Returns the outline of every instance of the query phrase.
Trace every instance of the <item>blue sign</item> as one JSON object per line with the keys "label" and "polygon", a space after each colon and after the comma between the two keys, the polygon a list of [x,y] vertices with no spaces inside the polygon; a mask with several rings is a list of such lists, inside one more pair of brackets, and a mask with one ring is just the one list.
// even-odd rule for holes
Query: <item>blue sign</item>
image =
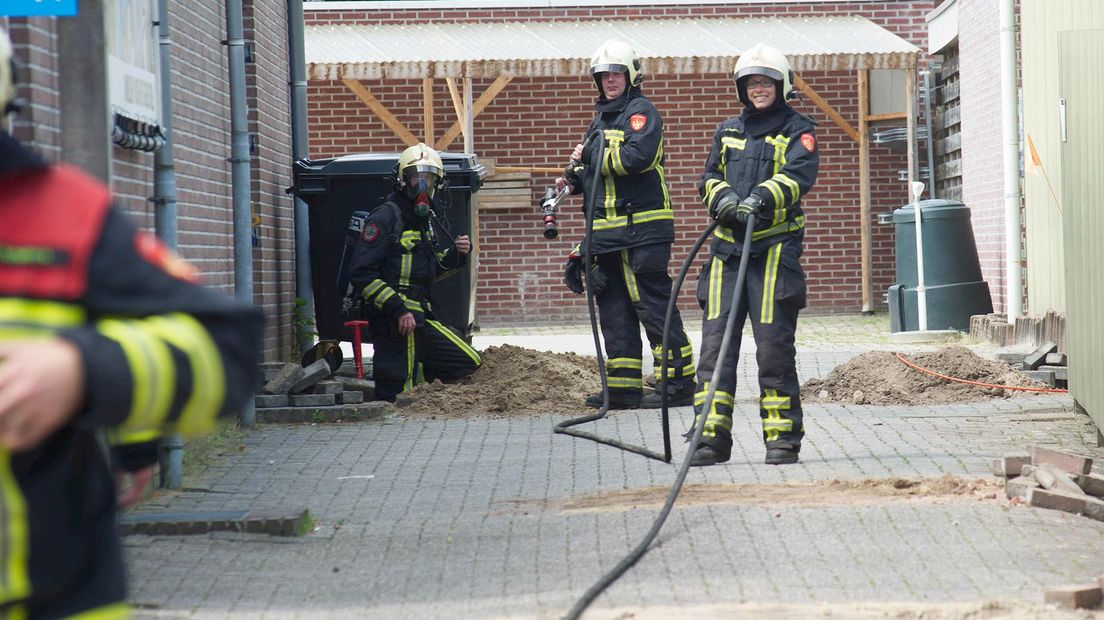
{"label": "blue sign", "polygon": [[1,0],[0,5],[0,16],[18,17],[31,16],[73,16],[77,14],[77,0]]}

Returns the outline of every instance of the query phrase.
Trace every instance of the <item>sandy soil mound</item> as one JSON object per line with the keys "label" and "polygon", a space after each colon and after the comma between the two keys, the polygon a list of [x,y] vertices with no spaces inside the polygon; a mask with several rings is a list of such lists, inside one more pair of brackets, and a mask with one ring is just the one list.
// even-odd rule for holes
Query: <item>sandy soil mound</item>
{"label": "sandy soil mound", "polygon": [[581,415],[595,410],[584,411],[583,401],[588,393],[599,392],[600,384],[595,359],[574,354],[542,352],[510,345],[501,345],[483,350],[483,366],[460,384],[445,384],[438,382],[420,385],[400,395],[396,403],[403,415],[442,418],[460,418],[476,413],[499,417],[556,413],[571,413]]}
{"label": "sandy soil mound", "polygon": [[[875,351],[861,354],[848,362],[835,368],[825,378],[809,380],[802,387],[802,399],[809,402],[837,402],[853,404],[888,405],[913,405],[957,403],[1026,394],[1030,392],[976,386],[949,381],[908,367],[889,352]],[[1047,387],[1012,368],[1008,363],[981,358],[966,347],[955,345],[932,352],[904,356],[917,365],[951,377],[995,385],[1026,387]]]}

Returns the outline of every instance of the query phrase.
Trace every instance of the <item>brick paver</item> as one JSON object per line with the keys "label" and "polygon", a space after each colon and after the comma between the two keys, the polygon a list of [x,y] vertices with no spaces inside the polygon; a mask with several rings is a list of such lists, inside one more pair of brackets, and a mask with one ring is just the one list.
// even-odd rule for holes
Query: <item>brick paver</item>
{"label": "brick paver", "polygon": [[[211,510],[307,507],[316,520],[317,531],[299,540],[228,532],[196,536],[131,536],[125,540],[139,617],[264,618],[558,618],[604,572],[616,564],[652,525],[655,507],[568,513],[562,501],[577,495],[671,484],[677,467],[550,431],[562,416],[433,420],[396,417],[380,421],[294,426],[266,425],[247,434],[243,453],[225,456],[207,471],[201,489],[158,496],[139,510]],[[709,603],[743,605],[896,602],[922,604],[987,601],[1041,605],[1045,588],[1091,581],[1104,571],[1104,524],[1080,516],[1023,506],[1009,507],[1002,499],[946,502],[924,501],[816,506],[786,504],[677,506],[651,551],[592,605],[596,618],[626,607],[684,608]],[[989,476],[992,459],[1039,444],[1104,459],[1104,452],[1085,439],[1094,428],[1065,395],[1028,396],[954,405],[898,407],[806,404],[807,439],[798,466],[764,466],[755,397],[754,356],[743,352],[732,461],[725,466],[690,471],[688,483],[773,483],[894,477]],[[821,375],[865,349],[891,346],[876,318],[827,317],[804,321],[798,356],[802,380]],[[591,426],[596,432],[661,449],[657,412],[617,412]],[[689,407],[671,411],[675,437],[692,423]],[[680,439],[674,454],[679,461],[685,452]]]}

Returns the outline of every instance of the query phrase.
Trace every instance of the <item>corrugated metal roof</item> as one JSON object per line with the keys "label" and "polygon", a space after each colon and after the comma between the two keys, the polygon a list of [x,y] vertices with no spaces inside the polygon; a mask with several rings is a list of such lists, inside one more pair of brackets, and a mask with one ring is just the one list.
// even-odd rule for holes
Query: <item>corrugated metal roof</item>
{"label": "corrugated metal roof", "polygon": [[471,77],[585,75],[592,52],[607,39],[618,38],[631,44],[643,60],[645,74],[730,73],[740,53],[762,40],[778,48],[789,57],[795,71],[854,69],[894,69],[915,67],[921,49],[863,17],[823,17],[819,18],[672,19],[560,22],[450,23],[425,24],[308,26],[305,35],[305,51],[309,78],[319,80],[473,76]]}

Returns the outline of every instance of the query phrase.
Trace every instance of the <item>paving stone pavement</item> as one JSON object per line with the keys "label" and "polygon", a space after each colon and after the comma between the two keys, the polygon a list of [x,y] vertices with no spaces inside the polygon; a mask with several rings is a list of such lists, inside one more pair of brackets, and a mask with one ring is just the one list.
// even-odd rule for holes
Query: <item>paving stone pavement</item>
{"label": "paving stone pavement", "polygon": [[[124,541],[132,574],[132,598],[139,618],[559,618],[580,595],[636,545],[650,527],[659,509],[627,505],[590,511],[566,510],[564,500],[588,494],[671,485],[684,452],[680,438],[674,447],[676,464],[666,464],[581,439],[551,433],[562,415],[519,418],[417,419],[398,417],[363,423],[295,426],[267,425],[247,433],[243,452],[226,456],[208,468],[196,490],[156,496],[138,510],[211,510],[307,507],[316,520],[316,531],[299,539],[223,533],[194,536],[129,536]],[[786,503],[677,505],[650,552],[596,600],[586,617],[665,617],[622,614],[621,608],[693,610],[704,604],[729,604],[731,610],[783,602],[790,611],[770,617],[813,617],[808,611],[822,605],[891,602],[917,605],[978,602],[1039,606],[1045,587],[1090,582],[1104,572],[1104,523],[1054,511],[1012,506],[1000,499],[963,501],[907,501],[800,505]],[[1091,437],[1094,428],[1065,395],[1028,396],[953,405],[888,407],[806,404],[806,437],[799,465],[764,466],[755,396],[754,355],[742,352],[733,459],[724,466],[691,470],[687,483],[768,484],[877,478],[990,477],[989,462],[1003,453],[1042,444],[1104,459]],[[804,321],[798,342],[801,381],[820,376],[865,349],[892,348],[876,319],[829,317]],[[661,450],[661,433],[656,411],[615,412],[590,426],[595,432]],[[693,420],[689,407],[672,410],[672,433],[677,437]],[[484,334],[481,338],[527,338],[523,333]]]}

